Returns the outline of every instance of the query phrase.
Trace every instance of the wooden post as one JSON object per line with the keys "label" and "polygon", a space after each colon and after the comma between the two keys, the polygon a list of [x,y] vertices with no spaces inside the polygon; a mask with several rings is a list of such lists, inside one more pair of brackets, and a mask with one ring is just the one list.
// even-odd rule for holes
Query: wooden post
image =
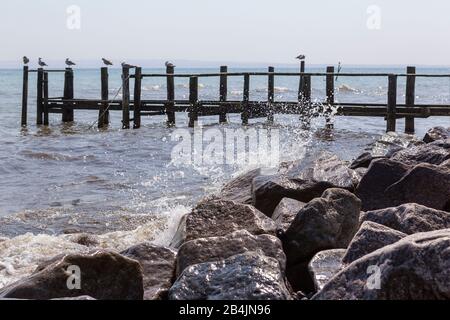
{"label": "wooden post", "polygon": [[37,102],[36,100],[37,106],[37,113],[36,124],[38,125],[42,125],[43,121],[43,103],[42,99],[43,91],[43,84],[44,72],[43,68],[39,68],[37,72]]}
{"label": "wooden post", "polygon": [[303,78],[303,90],[301,96],[302,118],[301,116],[302,126],[304,129],[308,129],[310,126],[312,114],[311,105],[311,76],[306,74]]}
{"label": "wooden post", "polygon": [[49,124],[49,119],[48,100],[49,96],[48,81],[48,73],[46,72],[44,72],[43,79],[43,113],[44,117],[43,124],[46,126],[50,125]]}
{"label": "wooden post", "polygon": [[274,118],[273,110],[274,96],[274,77],[273,73],[275,72],[275,68],[271,66],[267,68],[269,73],[268,78],[268,108],[267,112],[268,116],[268,122],[273,122]]}
{"label": "wooden post", "polygon": [[250,83],[250,75],[245,73],[244,78],[243,97],[242,110],[243,108],[241,117],[243,126],[248,124],[249,114],[249,103]]}
{"label": "wooden post", "polygon": [[24,66],[23,71],[23,80],[22,101],[22,106],[21,121],[21,125],[26,127],[27,123],[27,117],[28,97],[28,86],[29,68],[28,66]]}
{"label": "wooden post", "polygon": [[390,74],[388,80],[388,91],[387,114],[387,132],[394,131],[395,133],[396,129],[396,116],[397,94],[397,75]]}
{"label": "wooden post", "polygon": [[332,111],[331,107],[332,108],[334,104],[334,80],[335,82],[334,73],[334,66],[328,66],[326,70],[327,74],[326,79],[326,89],[327,103],[327,107],[325,112],[326,124],[326,128],[330,129],[333,128],[333,124],[331,122],[331,117],[330,115]]}
{"label": "wooden post", "polygon": [[189,99],[190,103],[189,118],[189,127],[193,128],[195,124],[195,123],[198,119],[198,78],[196,77],[190,77],[189,86]]}
{"label": "wooden post", "polygon": [[166,68],[167,80],[167,103],[166,108],[167,118],[167,122],[168,126],[174,126],[176,121],[175,117],[174,106],[175,94],[174,75],[173,77],[174,71],[174,66],[167,66]]}
{"label": "wooden post", "polygon": [[142,68],[140,67],[136,67],[135,72],[134,96],[134,115],[133,128],[135,129],[140,128],[141,124],[141,88],[142,72]]}
{"label": "wooden post", "polygon": [[[417,73],[416,72],[416,67],[412,66],[408,66],[407,69],[407,73],[408,75],[406,81],[406,86],[405,103],[406,107],[414,107],[415,101],[415,82],[416,78],[413,74]],[[414,117],[408,116],[406,117],[405,118],[405,133],[409,134],[413,134],[415,132],[415,128]]]}
{"label": "wooden post", "polygon": [[129,129],[130,127],[130,123],[129,106],[130,98],[129,77],[129,67],[123,65],[122,70],[122,129]]}
{"label": "wooden post", "polygon": [[109,123],[109,115],[108,104],[109,96],[108,72],[108,68],[106,67],[102,67],[101,70],[101,99],[106,102],[102,103],[100,108],[99,110],[98,127],[101,128],[107,126]]}
{"label": "wooden post", "polygon": [[[227,100],[227,90],[228,92],[227,85],[227,78],[228,80],[227,74],[228,70],[227,66],[221,66],[220,69],[220,74],[221,72],[220,79],[220,102],[226,102]],[[226,123],[227,121],[226,105],[220,105],[219,123]]]}
{"label": "wooden post", "polygon": [[[302,96],[304,89],[304,77],[301,75],[299,79],[299,83],[298,98],[300,100],[302,100]],[[300,73],[304,73],[305,71],[305,62],[303,59],[300,63]]]}
{"label": "wooden post", "polygon": [[[73,69],[71,68],[66,68],[65,71],[64,93],[64,99],[69,99],[69,100],[74,98],[74,86],[73,79],[74,81],[73,73]],[[70,106],[70,102],[69,104],[65,104],[66,108],[63,108],[62,115],[62,121],[65,122],[72,122],[74,119],[74,110],[72,109],[68,109],[67,106]]]}

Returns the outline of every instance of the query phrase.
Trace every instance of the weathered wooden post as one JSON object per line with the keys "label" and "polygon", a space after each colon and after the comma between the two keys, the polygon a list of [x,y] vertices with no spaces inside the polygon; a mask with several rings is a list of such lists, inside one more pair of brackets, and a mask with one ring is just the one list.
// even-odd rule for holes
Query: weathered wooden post
{"label": "weathered wooden post", "polygon": [[167,102],[166,106],[167,120],[167,125],[170,126],[174,126],[176,121],[175,116],[175,110],[174,112],[175,102],[174,104],[175,96],[174,73],[174,66],[170,65],[166,67],[167,81]]}
{"label": "weathered wooden post", "polygon": [[326,70],[327,75],[326,76],[326,101],[327,105],[325,113],[326,123],[326,128],[330,129],[333,128],[333,124],[331,121],[331,116],[332,108],[334,104],[334,80],[335,82],[334,73],[334,66],[328,66]]}
{"label": "weathered wooden post", "polygon": [[198,77],[190,77],[189,84],[189,100],[190,104],[189,113],[189,127],[193,128],[195,124],[195,123],[198,119]]}
{"label": "weathered wooden post", "polygon": [[[227,86],[227,82],[228,76],[227,78],[228,67],[226,66],[221,66],[220,69],[220,74],[221,72],[220,79],[220,99],[219,97],[220,102],[226,102],[227,100],[227,93],[228,89]],[[226,123],[227,121],[227,109],[225,104],[220,104],[219,124],[220,123]]]}
{"label": "weathered wooden post", "polygon": [[[302,75],[301,74],[299,78],[299,82],[298,99],[300,100],[302,99],[302,95],[304,90],[304,76]],[[300,63],[300,73],[304,73],[305,71],[305,62],[303,59]]]}
{"label": "weathered wooden post", "polygon": [[312,115],[311,104],[311,76],[306,74],[303,78],[303,90],[301,96],[302,117],[301,118],[302,123],[302,127],[306,129],[310,127],[311,119]]}
{"label": "weathered wooden post", "polygon": [[271,66],[267,68],[269,73],[268,78],[268,104],[267,109],[268,122],[273,122],[274,118],[273,108],[274,98],[274,74],[275,68]]}
{"label": "weathered wooden post", "polygon": [[49,96],[48,81],[48,73],[46,72],[44,72],[43,79],[43,116],[44,114],[43,124],[46,126],[50,125],[49,124],[49,119],[48,100]]}
{"label": "weathered wooden post", "polygon": [[129,69],[131,69],[127,66],[123,66],[122,69],[122,129],[129,129],[130,127],[129,105],[130,101],[129,75]]}
{"label": "weathered wooden post", "polygon": [[388,91],[387,114],[387,118],[386,116],[387,123],[387,127],[386,131],[388,132],[392,131],[395,132],[396,130],[396,116],[397,94],[397,75],[391,74],[388,78]]}
{"label": "weathered wooden post", "polygon": [[242,113],[241,117],[243,126],[248,124],[249,116],[249,104],[250,84],[250,76],[248,73],[244,75],[243,99],[242,106]]}
{"label": "weathered wooden post", "polygon": [[[69,100],[74,98],[74,85],[73,80],[74,82],[73,69],[71,68],[66,68],[65,70],[64,91],[64,99],[65,99]],[[74,110],[71,108],[67,108],[71,105],[70,103],[66,103],[63,108],[62,113],[62,121],[65,122],[72,122],[74,119]]]}
{"label": "weathered wooden post", "polygon": [[141,88],[142,72],[142,68],[140,67],[136,67],[135,72],[134,96],[134,110],[133,108],[134,113],[133,128],[135,129],[140,128],[141,124]]}
{"label": "weathered wooden post", "polygon": [[107,126],[109,123],[109,112],[108,108],[109,102],[108,104],[109,96],[109,88],[108,79],[109,77],[108,72],[108,68],[106,67],[102,67],[101,70],[101,100],[103,101],[99,110],[98,127],[101,128]]}
{"label": "weathered wooden post", "polygon": [[43,93],[43,86],[44,70],[43,68],[39,68],[37,72],[37,101],[36,99],[37,107],[37,113],[36,124],[38,125],[42,125],[43,121],[43,97],[42,99]]}
{"label": "weathered wooden post", "polygon": [[[408,66],[407,69],[406,87],[405,102],[406,107],[414,107],[415,101],[415,83],[416,79],[415,75],[416,71],[416,67],[412,66]],[[413,116],[406,116],[405,119],[405,133],[409,134],[413,134],[415,131],[415,121]]]}
{"label": "weathered wooden post", "polygon": [[22,104],[21,121],[21,125],[26,127],[27,123],[27,118],[28,98],[28,84],[29,72],[29,68],[28,66],[24,66],[23,71],[23,81],[22,100]]}

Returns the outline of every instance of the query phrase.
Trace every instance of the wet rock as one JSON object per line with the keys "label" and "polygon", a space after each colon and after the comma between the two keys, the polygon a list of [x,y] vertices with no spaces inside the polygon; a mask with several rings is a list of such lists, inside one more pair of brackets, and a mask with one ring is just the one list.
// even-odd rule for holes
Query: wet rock
{"label": "wet rock", "polygon": [[308,203],[297,215],[289,228],[284,235],[283,240],[285,251],[289,264],[296,264],[303,261],[308,260],[316,253],[323,250],[339,248],[346,248],[358,229],[361,204],[360,200],[350,192],[343,189],[329,189],[324,192],[321,198],[317,198]]}
{"label": "wet rock", "polygon": [[349,168],[355,170],[359,168],[368,168],[373,160],[383,158],[387,158],[383,156],[381,157],[374,157],[371,152],[365,152],[359,156],[350,164]]}
{"label": "wet rock", "polygon": [[[7,298],[13,298],[45,300],[62,297],[78,297],[83,295],[87,295],[100,300],[142,300],[143,294],[143,288],[142,271],[138,262],[125,257],[111,251],[96,251],[89,254],[78,254],[66,255],[27,277],[0,290],[0,297]],[[80,283],[80,289],[69,289],[67,283],[76,285],[76,281],[72,281],[73,273],[69,267],[75,267],[79,267],[81,276]]]}
{"label": "wet rock", "polygon": [[450,128],[446,128],[439,126],[437,127],[431,128],[425,135],[423,139],[424,143],[429,143],[433,142],[437,140],[441,140],[445,139],[450,138]]}
{"label": "wet rock", "polygon": [[450,214],[447,212],[437,210],[413,203],[408,203],[400,206],[365,212],[361,214],[361,222],[369,221],[377,223],[407,234],[411,234],[436,230],[450,228]]}
{"label": "wet rock", "polygon": [[289,227],[299,211],[306,205],[306,203],[293,199],[287,198],[283,198],[274,211],[272,218],[275,222],[278,230],[285,232]]}
{"label": "wet rock", "polygon": [[427,144],[425,145],[415,146],[410,148],[399,151],[392,156],[391,160],[397,161],[409,165],[416,165],[420,163],[426,163],[438,165],[447,160],[450,159],[450,150],[445,149],[435,145]]}
{"label": "wet rock", "polygon": [[252,251],[275,259],[279,262],[281,270],[285,271],[286,257],[283,250],[281,241],[276,237],[269,235],[253,235],[245,230],[241,230],[222,237],[211,237],[198,239],[186,242],[180,247],[177,258],[177,277],[187,268],[192,265],[207,262],[212,262],[226,259],[232,256]]}
{"label": "wet rock", "polygon": [[365,168],[362,167],[355,169],[355,171],[358,175],[359,176],[359,180],[361,180],[363,176],[367,173],[368,169],[369,168]]}
{"label": "wet rock", "polygon": [[361,180],[357,188],[355,193],[362,202],[362,211],[373,210],[392,206],[392,202],[389,197],[386,196],[385,191],[391,185],[400,180],[409,169],[410,167],[399,162],[386,159],[380,159],[372,162],[368,170]]}
{"label": "wet rock", "polygon": [[75,243],[89,247],[95,247],[97,246],[101,243],[96,235],[89,234],[83,233],[81,234],[70,235],[69,238],[70,241]]}
{"label": "wet rock", "polygon": [[345,249],[332,249],[319,252],[313,257],[309,264],[308,268],[314,283],[315,289],[316,291],[320,291],[331,278],[341,270],[342,266],[342,258],[345,253]]}
{"label": "wet rock", "polygon": [[177,280],[170,290],[169,295],[169,299],[174,300],[282,300],[291,299],[291,295],[284,282],[284,275],[280,268],[278,260],[253,252],[249,252],[242,254],[236,255],[221,261],[209,262],[193,265],[187,268]]}
{"label": "wet rock", "polygon": [[437,140],[433,142],[428,144],[430,146],[434,146],[448,150],[449,148],[450,150],[450,138],[446,138],[448,139],[441,140]]}
{"label": "wet rock", "polygon": [[380,224],[369,221],[366,221],[362,223],[361,227],[352,240],[347,249],[344,256],[342,257],[342,261],[344,264],[348,264],[378,249],[396,242],[407,236],[406,234],[390,228]]}
{"label": "wet rock", "polygon": [[228,182],[222,189],[219,193],[219,197],[222,199],[231,200],[239,203],[248,204],[252,204],[252,192],[251,190],[252,186],[252,182],[254,178],[261,175],[261,169],[255,169],[237,177]]}
{"label": "wet rock", "polygon": [[318,294],[312,298],[316,300],[346,300],[350,299],[367,300],[434,300],[439,299],[446,300],[450,299],[450,229],[428,232],[411,235],[391,245],[382,248],[353,262],[331,279]]}
{"label": "wet rock", "polygon": [[251,206],[234,202],[229,200],[211,200],[199,203],[190,213],[183,217],[177,231],[171,244],[172,247],[178,247],[185,242],[200,238],[223,236],[238,230],[246,230],[254,235],[265,234],[276,235],[276,226],[274,221],[266,216],[258,210]]}
{"label": "wet rock", "polygon": [[144,300],[161,300],[167,298],[168,291],[175,280],[175,273],[177,252],[169,248],[154,245],[150,243],[142,243],[126,250],[121,253],[123,255],[139,262],[142,268],[143,274]]}
{"label": "wet rock", "polygon": [[411,135],[393,132],[389,132],[384,134],[380,139],[375,142],[370,152],[373,157],[391,157],[395,153],[405,148],[409,148],[413,146],[423,144],[423,142],[418,140],[414,135]]}
{"label": "wet rock", "polygon": [[440,167],[447,168],[445,169],[450,169],[450,160],[448,160],[440,164]]}

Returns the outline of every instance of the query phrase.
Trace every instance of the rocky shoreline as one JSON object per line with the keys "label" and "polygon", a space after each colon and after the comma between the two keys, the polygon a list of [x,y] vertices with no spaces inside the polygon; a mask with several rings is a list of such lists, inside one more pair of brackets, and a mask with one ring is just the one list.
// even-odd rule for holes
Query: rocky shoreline
{"label": "rocky shoreline", "polygon": [[[299,161],[284,163],[276,175],[261,175],[261,170],[253,170],[227,183],[219,194],[204,199],[182,219],[170,247],[159,247],[149,242],[140,244],[121,252],[96,249],[95,235],[80,235],[74,241],[93,249],[89,254],[59,255],[40,265],[32,275],[0,289],[0,299],[124,299],[219,300],[374,299],[450,299],[450,128],[431,128],[421,141],[413,136],[387,133],[369,150],[350,163],[341,160],[333,154],[321,153],[310,163]],[[77,266],[81,272],[80,288],[69,289],[68,282],[70,266]]]}

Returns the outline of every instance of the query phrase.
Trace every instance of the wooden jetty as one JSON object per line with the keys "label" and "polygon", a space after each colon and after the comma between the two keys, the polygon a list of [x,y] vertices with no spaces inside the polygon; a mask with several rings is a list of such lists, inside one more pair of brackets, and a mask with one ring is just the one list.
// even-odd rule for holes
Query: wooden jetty
{"label": "wooden jetty", "polygon": [[[269,67],[267,72],[228,72],[227,66],[221,66],[218,73],[184,74],[176,74],[173,66],[168,66],[165,73],[144,74],[141,67],[122,67],[122,99],[110,99],[108,93],[108,68],[102,67],[100,72],[101,86],[100,99],[75,99],[74,94],[74,73],[72,69],[58,70],[40,69],[30,70],[26,65],[23,70],[23,88],[21,122],[22,126],[27,126],[28,86],[29,72],[37,72],[36,125],[49,125],[49,113],[61,113],[63,122],[70,122],[74,120],[74,110],[98,110],[98,128],[109,125],[110,111],[122,111],[122,128],[129,129],[131,121],[135,130],[141,126],[141,116],[166,115],[168,126],[176,125],[176,112],[189,112],[189,126],[193,127],[198,118],[204,116],[218,116],[218,123],[226,123],[228,114],[236,113],[241,115],[242,124],[248,124],[249,119],[266,117],[269,122],[273,121],[274,114],[296,114],[301,117],[303,124],[307,125],[312,116],[324,113],[327,127],[332,127],[331,112],[334,108],[333,116],[354,116],[385,117],[387,131],[395,131],[397,119],[405,118],[405,133],[414,133],[414,119],[435,116],[450,116],[450,105],[415,104],[415,78],[450,78],[450,74],[416,74],[416,67],[408,67],[405,74],[372,73],[336,73],[333,66],[327,67],[325,73],[307,73],[303,64],[299,72],[276,72],[274,67]],[[335,101],[335,76],[344,77],[382,77],[388,81],[387,103],[348,103]],[[295,77],[299,78],[298,101],[276,101],[274,92],[276,77]],[[145,78],[165,78],[167,82],[167,98],[163,100],[142,100],[142,84]],[[220,79],[218,100],[200,100],[198,92],[198,78],[215,77]],[[250,101],[250,82],[252,77],[268,77],[267,101]],[[48,97],[48,74],[53,72],[64,73],[64,91],[62,97]],[[312,77],[324,77],[326,81],[326,101],[311,102],[311,81]],[[232,77],[243,77],[243,98],[239,101],[228,99],[228,80]],[[189,78],[189,100],[175,100],[175,78]],[[405,104],[397,103],[397,81],[399,77],[406,77]],[[130,98],[130,81],[134,81],[134,90],[133,99]]]}

